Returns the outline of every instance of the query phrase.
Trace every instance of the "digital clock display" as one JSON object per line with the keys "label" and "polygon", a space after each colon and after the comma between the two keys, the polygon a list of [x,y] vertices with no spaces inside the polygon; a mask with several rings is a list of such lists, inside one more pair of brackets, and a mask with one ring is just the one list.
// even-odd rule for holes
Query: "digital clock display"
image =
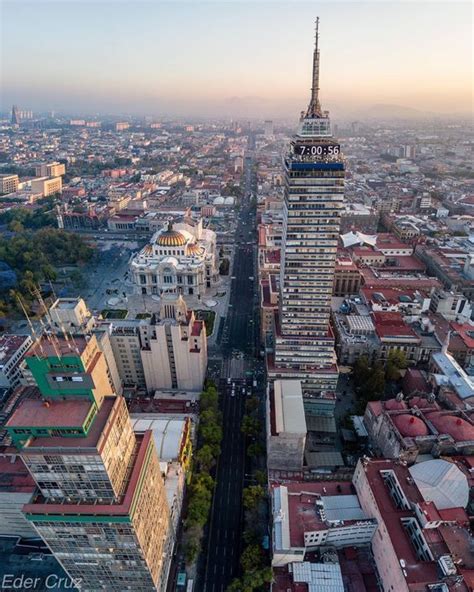
{"label": "digital clock display", "polygon": [[295,154],[301,156],[327,156],[338,155],[340,152],[340,144],[305,144],[295,143],[293,149]]}

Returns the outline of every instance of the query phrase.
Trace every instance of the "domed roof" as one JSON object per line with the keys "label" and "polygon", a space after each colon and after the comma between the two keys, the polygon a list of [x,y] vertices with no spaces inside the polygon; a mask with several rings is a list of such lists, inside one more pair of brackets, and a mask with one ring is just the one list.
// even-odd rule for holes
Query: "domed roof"
{"label": "domed roof", "polygon": [[396,399],[388,399],[384,404],[385,409],[389,411],[394,410],[403,410],[407,408],[407,407],[404,401],[400,401]]}
{"label": "domed roof", "polygon": [[173,247],[180,246],[184,246],[186,243],[186,237],[181,233],[179,231],[173,230],[172,223],[173,222],[169,222],[167,230],[162,232],[159,236],[157,240],[157,244],[161,246],[169,246]]}
{"label": "domed roof", "polygon": [[432,403],[425,398],[419,396],[415,396],[409,400],[408,404],[410,408],[417,407],[420,409],[422,408],[433,407],[433,403]]}
{"label": "domed roof", "polygon": [[188,245],[187,250],[188,255],[202,255],[204,252],[204,248],[196,243],[192,243]]}
{"label": "domed roof", "polygon": [[400,433],[403,437],[413,437],[424,436],[429,435],[429,430],[427,426],[424,421],[419,418],[409,414],[402,414],[400,415],[392,416],[391,418],[394,424],[397,428]]}
{"label": "domed roof", "polygon": [[430,413],[428,417],[440,434],[448,434],[456,441],[461,442],[474,440],[474,426],[472,425],[462,418],[454,415],[444,415],[439,413]]}

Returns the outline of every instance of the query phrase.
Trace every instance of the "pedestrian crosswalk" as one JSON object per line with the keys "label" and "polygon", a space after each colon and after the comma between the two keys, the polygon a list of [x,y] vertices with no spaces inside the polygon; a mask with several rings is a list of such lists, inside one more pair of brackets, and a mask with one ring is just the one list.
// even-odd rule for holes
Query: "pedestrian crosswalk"
{"label": "pedestrian crosswalk", "polygon": [[229,358],[225,357],[222,362],[221,373],[221,378],[228,379],[226,378],[236,379],[240,379],[245,377],[245,371],[249,368],[249,364],[245,358],[241,357],[233,357]]}

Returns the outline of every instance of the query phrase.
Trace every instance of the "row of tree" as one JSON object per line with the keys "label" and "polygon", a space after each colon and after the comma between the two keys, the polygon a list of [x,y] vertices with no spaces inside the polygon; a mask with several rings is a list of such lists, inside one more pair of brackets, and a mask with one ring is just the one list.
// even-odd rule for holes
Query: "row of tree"
{"label": "row of tree", "polygon": [[[244,521],[244,529],[243,536],[244,548],[240,560],[242,575],[231,582],[226,592],[253,592],[260,589],[267,589],[268,585],[272,579],[272,570],[269,564],[269,557],[262,547],[262,540],[265,535],[267,522],[265,509],[267,476],[265,470],[255,469],[252,473],[254,484],[245,487],[243,491]],[[260,415],[260,402],[257,396],[246,399],[246,413],[242,419],[241,430],[246,437],[246,448],[252,464],[256,463],[260,457],[265,455],[265,448],[262,442],[262,435],[264,431],[263,421]]]}
{"label": "row of tree", "polygon": [[208,520],[211,507],[215,482],[211,474],[215,466],[221,451],[222,429],[222,418],[218,406],[218,393],[214,383],[208,380],[200,398],[200,411],[198,437],[198,445],[194,455],[193,470],[190,484],[188,490],[188,500],[187,515],[185,523],[184,544],[186,559],[188,563],[193,563],[200,552],[203,535],[203,529]]}

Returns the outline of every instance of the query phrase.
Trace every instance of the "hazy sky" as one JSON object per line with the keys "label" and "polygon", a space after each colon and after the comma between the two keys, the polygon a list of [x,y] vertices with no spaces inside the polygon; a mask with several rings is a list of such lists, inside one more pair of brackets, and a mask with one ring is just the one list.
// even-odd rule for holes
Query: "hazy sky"
{"label": "hazy sky", "polygon": [[370,109],[373,104],[386,103],[439,112],[469,112],[472,108],[472,3],[452,0],[442,2],[386,1],[367,2],[253,1],[249,2],[221,0],[212,2],[106,0],[102,2],[65,0],[24,2],[20,0],[1,0],[1,107],[8,110],[13,102],[24,108],[91,112],[95,111],[160,114],[219,115],[294,116],[308,104],[315,17],[320,15],[321,95],[323,107],[340,114]]}

